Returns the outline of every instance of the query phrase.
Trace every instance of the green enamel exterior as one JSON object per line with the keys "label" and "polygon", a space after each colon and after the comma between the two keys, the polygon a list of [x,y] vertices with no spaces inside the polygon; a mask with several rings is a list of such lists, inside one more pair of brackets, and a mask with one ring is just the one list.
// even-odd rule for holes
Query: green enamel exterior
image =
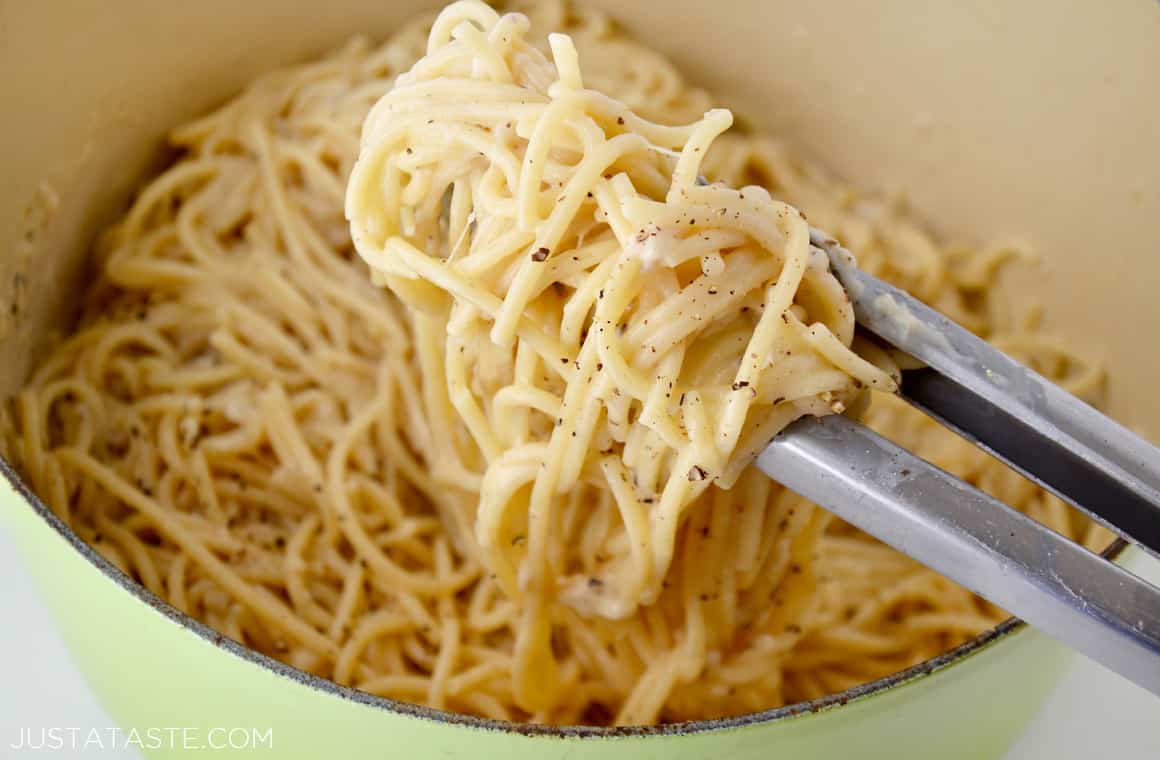
{"label": "green enamel exterior", "polygon": [[[180,726],[207,732],[215,726],[271,729],[273,749],[204,750],[213,757],[344,758],[502,758],[506,760],[696,758],[819,760],[833,758],[995,758],[1015,739],[1056,679],[1069,653],[1032,629],[1018,629],[930,673],[817,712],[757,722],[669,734],[566,737],[464,725],[408,714],[309,685],[215,644],[133,594],[100,570],[6,482],[0,485],[0,519],[15,538],[77,664],[111,716],[123,729]],[[162,758],[188,755],[178,746],[148,756]]]}

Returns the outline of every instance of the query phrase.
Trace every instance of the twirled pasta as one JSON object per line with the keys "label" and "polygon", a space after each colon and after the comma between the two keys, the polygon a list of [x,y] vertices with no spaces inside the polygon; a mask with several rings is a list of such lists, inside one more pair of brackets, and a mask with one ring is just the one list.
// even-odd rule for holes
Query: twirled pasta
{"label": "twirled pasta", "polygon": [[[689,126],[667,126],[644,119],[622,103],[584,85],[577,49],[567,35],[550,34],[551,61],[526,39],[531,24],[523,14],[500,15],[483,3],[467,0],[449,6],[433,24],[426,55],[370,110],[345,202],[356,248],[375,274],[415,311],[431,341],[443,344],[441,402],[449,403],[472,436],[440,452],[464,468],[483,467],[476,533],[485,564],[525,613],[517,634],[517,693],[526,709],[547,709],[556,697],[543,685],[559,678],[549,641],[554,605],[562,601],[583,615],[622,620],[656,601],[674,560],[678,530],[708,488],[731,488],[762,446],[783,427],[802,415],[841,412],[862,387],[894,390],[895,378],[853,352],[854,322],[850,302],[821,252],[810,247],[808,225],[798,210],[772,198],[764,188],[696,184],[706,153],[733,121],[729,111],[713,110]],[[569,499],[596,500],[610,493],[616,511],[577,552],[561,523]]]}

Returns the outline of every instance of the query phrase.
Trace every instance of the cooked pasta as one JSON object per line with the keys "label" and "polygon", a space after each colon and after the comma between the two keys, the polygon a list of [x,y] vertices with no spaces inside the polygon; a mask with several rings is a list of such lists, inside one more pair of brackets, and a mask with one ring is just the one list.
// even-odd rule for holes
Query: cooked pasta
{"label": "cooked pasta", "polygon": [[[840,691],[934,656],[992,626],[1003,612],[835,519],[747,466],[760,445],[796,416],[862,409],[872,389],[892,389],[895,367],[886,353],[855,336],[849,303],[821,257],[810,252],[803,212],[857,253],[862,267],[903,287],[1094,402],[1102,389],[1102,370],[1037,333],[1034,316],[1011,315],[987,293],[1009,250],[939,245],[897,205],[855,192],[769,136],[739,132],[663,59],[615,30],[604,16],[542,1],[505,16],[469,1],[413,23],[376,49],[359,40],[321,61],[268,74],[216,112],[172,132],[182,158],[143,189],[124,218],[98,244],[98,271],[77,330],[41,363],[2,416],[4,451],[53,510],[103,556],[171,604],[253,649],[366,692],[495,719],[557,723],[642,724],[740,714]],[[1059,501],[887,395],[875,392],[866,421],[920,454],[1068,535],[1104,542]]]}
{"label": "cooked pasta", "polygon": [[[765,442],[800,415],[840,413],[861,386],[893,391],[895,378],[849,349],[854,337],[853,307],[821,252],[810,248],[808,224],[797,210],[756,187],[698,186],[704,155],[733,121],[729,111],[713,110],[688,126],[666,126],[643,119],[622,103],[584,86],[576,48],[567,35],[549,35],[552,62],[525,39],[530,21],[519,13],[501,16],[481,2],[451,5],[434,23],[426,55],[372,108],[362,131],[362,149],[350,180],[346,206],[357,251],[410,309],[423,352],[429,416],[442,430],[464,425],[469,435],[436,443],[442,459],[479,481],[475,536],[484,565],[520,611],[513,664],[516,700],[527,710],[553,709],[574,678],[563,677],[549,641],[563,604],[581,616],[623,621],[660,599],[676,554],[704,553],[704,547],[677,546],[679,531],[712,488],[730,491]],[[678,584],[666,622],[682,629],[679,644],[659,667],[688,680],[704,669],[707,652],[727,646],[733,631],[702,597],[749,590],[772,547],[730,556],[728,534],[701,540],[720,556],[710,576]],[[766,505],[733,497],[727,509],[756,525]],[[756,599],[729,609],[726,617],[749,623],[761,616],[766,600]],[[736,585],[726,574],[752,579]]]}

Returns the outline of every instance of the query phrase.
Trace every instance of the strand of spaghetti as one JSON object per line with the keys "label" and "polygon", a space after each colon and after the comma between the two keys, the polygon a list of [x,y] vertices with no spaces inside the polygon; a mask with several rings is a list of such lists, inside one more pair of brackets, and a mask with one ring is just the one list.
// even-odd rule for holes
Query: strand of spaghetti
{"label": "strand of spaghetti", "polygon": [[474,569],[465,568],[445,579],[430,578],[420,574],[406,572],[392,561],[378,548],[362,526],[349,501],[349,493],[344,481],[345,467],[356,439],[364,434],[371,425],[389,413],[391,394],[380,389],[378,397],[370,402],[349,424],[343,434],[335,443],[326,461],[326,495],[336,513],[341,532],[376,573],[376,581],[394,589],[429,595],[457,591],[471,582],[477,574]]}
{"label": "strand of spaghetti", "polygon": [[357,659],[367,645],[374,639],[389,634],[394,634],[409,631],[416,627],[416,621],[393,610],[381,610],[364,617],[340,651],[334,667],[334,679],[338,684],[352,684],[353,671],[357,663]]}
{"label": "strand of spaghetti", "polygon": [[317,653],[332,659],[338,654],[335,645],[294,615],[279,601],[265,589],[244,583],[235,572],[196,541],[156,502],[128,484],[118,475],[85,453],[72,449],[61,449],[57,455],[68,465],[81,471],[123,502],[149,517],[159,530],[195,560],[213,579],[233,596],[263,618]]}
{"label": "strand of spaghetti", "polygon": [[645,147],[643,139],[635,135],[624,134],[615,137],[585,155],[564,189],[561,198],[548,218],[538,227],[534,252],[519,265],[516,276],[504,297],[491,332],[492,341],[500,345],[508,345],[514,337],[517,327],[530,299],[530,292],[540,274],[539,269],[563,236],[567,226],[602,173],[620,157]]}
{"label": "strand of spaghetti", "polygon": [[[445,705],[448,688],[447,682],[461,655],[460,648],[461,639],[460,622],[454,612],[448,596],[444,596],[439,601],[441,625],[438,653],[435,666],[431,670],[430,684],[427,699],[430,705],[441,708]],[[451,560],[444,541],[435,544],[435,570],[438,577],[446,577],[451,571]]]}
{"label": "strand of spaghetti", "polygon": [[130,531],[106,518],[97,521],[97,526],[107,541],[111,539],[121,550],[132,572],[149,591],[159,595],[163,593],[161,577],[156,565],[143,543]]}

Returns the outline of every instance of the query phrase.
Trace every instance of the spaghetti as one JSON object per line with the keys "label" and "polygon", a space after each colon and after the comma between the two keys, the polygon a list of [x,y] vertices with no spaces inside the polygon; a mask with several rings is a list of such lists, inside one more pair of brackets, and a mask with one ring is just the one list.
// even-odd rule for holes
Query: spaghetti
{"label": "spaghetti", "polygon": [[[375,50],[358,41],[320,62],[269,74],[217,112],[172,133],[184,157],[147,186],[98,247],[99,272],[77,331],[43,361],[0,419],[6,453],[55,512],[108,559],[171,604],[252,648],[366,692],[485,717],[559,723],[642,724],[744,713],[842,690],[936,655],[993,624],[1003,612],[838,521],[744,466],[768,435],[800,414],[831,413],[861,402],[863,387],[891,387],[890,359],[855,339],[842,291],[809,251],[798,207],[854,250],[867,269],[904,287],[1090,400],[1098,400],[1102,373],[999,309],[986,291],[1008,251],[938,246],[896,206],[860,196],[768,137],[736,133],[662,58],[614,31],[604,17],[549,2],[524,7],[529,21],[467,2],[413,23]],[[884,394],[865,412],[868,422],[924,456],[1066,534],[1103,541],[1057,500]],[[698,173],[723,183],[699,187]]]}
{"label": "spaghetti", "polygon": [[[426,359],[428,414],[443,430],[463,426],[470,435],[437,444],[442,457],[480,481],[476,536],[483,562],[521,612],[515,640],[514,696],[526,710],[552,709],[575,679],[562,674],[549,641],[561,601],[580,615],[622,621],[658,601],[677,552],[700,554],[703,548],[676,544],[691,509],[707,509],[711,487],[728,490],[772,436],[800,415],[841,412],[860,386],[894,390],[895,379],[854,352],[854,310],[823,255],[811,250],[805,218],[760,187],[697,186],[703,156],[733,121],[729,111],[713,110],[686,128],[645,121],[622,103],[584,87],[576,48],[565,34],[548,36],[554,64],[525,40],[530,22],[518,13],[501,16],[481,3],[457,3],[438,16],[425,55],[370,111],[346,198],[356,250],[412,311]],[[704,669],[707,651],[729,646],[732,631],[713,625],[720,612],[701,600],[739,589],[727,576],[754,576],[774,546],[730,556],[726,536],[705,536],[718,560],[700,566],[711,574],[677,583],[671,623],[684,618],[665,671],[687,681]],[[765,505],[723,497],[729,509],[758,526]],[[746,625],[760,619],[764,604],[760,601],[727,611]]]}

